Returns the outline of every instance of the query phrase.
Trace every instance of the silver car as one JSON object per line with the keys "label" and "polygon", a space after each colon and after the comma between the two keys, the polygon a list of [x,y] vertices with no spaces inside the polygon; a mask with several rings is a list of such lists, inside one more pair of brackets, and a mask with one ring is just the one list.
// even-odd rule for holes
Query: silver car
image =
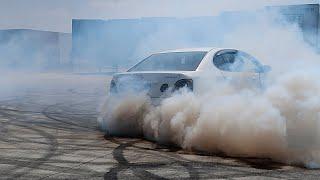
{"label": "silver car", "polygon": [[141,91],[147,91],[148,95],[155,101],[160,99],[170,92],[174,91],[183,87],[187,87],[188,89],[197,93],[198,91],[199,80],[205,73],[210,74],[209,78],[213,80],[226,80],[241,81],[245,80],[258,87],[263,87],[263,78],[266,72],[270,71],[270,67],[261,64],[257,59],[245,52],[235,49],[213,48],[194,48],[192,49],[183,49],[166,51],[153,54],[140,62],[124,73],[119,73],[114,75],[110,86],[110,93],[118,93],[130,90]]}

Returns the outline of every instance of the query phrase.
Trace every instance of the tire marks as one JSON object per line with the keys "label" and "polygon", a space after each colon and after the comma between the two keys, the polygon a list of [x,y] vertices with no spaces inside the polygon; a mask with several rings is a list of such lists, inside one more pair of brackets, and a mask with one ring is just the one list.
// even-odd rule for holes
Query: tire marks
{"label": "tire marks", "polygon": [[[282,164],[273,163],[269,160],[244,158],[218,157],[211,154],[186,152],[176,147],[168,146],[160,146],[142,139],[121,138],[104,136],[97,129],[96,120],[97,114],[94,110],[97,104],[99,97],[92,94],[80,94],[74,93],[71,100],[67,94],[50,94],[50,98],[57,96],[66,96],[53,103],[45,101],[40,94],[36,99],[37,95],[15,98],[0,102],[0,162],[1,168],[0,177],[6,179],[81,179],[97,178],[102,179],[120,179],[129,178],[152,179],[213,179],[217,178],[230,179],[256,176],[266,178],[279,178],[292,179],[296,178],[315,179],[320,175],[320,171],[310,171],[300,168],[293,168],[285,169]],[[11,105],[18,108],[10,108]]]}

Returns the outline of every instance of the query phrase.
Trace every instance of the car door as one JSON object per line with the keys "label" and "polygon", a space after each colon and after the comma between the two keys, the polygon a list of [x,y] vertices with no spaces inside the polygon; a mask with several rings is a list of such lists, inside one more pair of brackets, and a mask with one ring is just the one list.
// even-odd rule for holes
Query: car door
{"label": "car door", "polygon": [[214,56],[213,61],[214,65],[219,69],[221,73],[221,77],[218,78],[230,81],[234,85],[238,87],[261,87],[262,84],[261,79],[261,75],[260,73],[262,66],[255,58],[241,51],[235,50],[224,50],[219,52]]}

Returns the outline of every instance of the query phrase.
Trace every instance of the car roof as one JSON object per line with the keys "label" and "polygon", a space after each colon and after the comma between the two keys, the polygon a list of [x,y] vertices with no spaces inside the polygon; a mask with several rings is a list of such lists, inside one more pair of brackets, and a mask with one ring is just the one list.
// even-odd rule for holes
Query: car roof
{"label": "car roof", "polygon": [[234,49],[232,48],[224,48],[208,47],[202,47],[198,48],[191,48],[177,49],[162,51],[155,53],[154,54],[166,53],[177,52],[194,52],[201,51],[199,52],[203,51],[205,52],[214,51],[219,51],[225,49]]}

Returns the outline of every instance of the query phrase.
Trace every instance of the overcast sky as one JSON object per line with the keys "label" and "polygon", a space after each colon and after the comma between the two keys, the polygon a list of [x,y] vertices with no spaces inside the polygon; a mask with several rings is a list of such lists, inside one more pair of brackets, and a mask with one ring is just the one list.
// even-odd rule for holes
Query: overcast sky
{"label": "overcast sky", "polygon": [[26,28],[65,32],[71,32],[71,19],[75,18],[92,19],[104,19],[127,18],[174,16],[178,17],[193,16],[204,16],[217,15],[222,11],[237,10],[258,9],[268,5],[307,3],[319,3],[320,0],[0,0],[0,29],[13,28]]}

